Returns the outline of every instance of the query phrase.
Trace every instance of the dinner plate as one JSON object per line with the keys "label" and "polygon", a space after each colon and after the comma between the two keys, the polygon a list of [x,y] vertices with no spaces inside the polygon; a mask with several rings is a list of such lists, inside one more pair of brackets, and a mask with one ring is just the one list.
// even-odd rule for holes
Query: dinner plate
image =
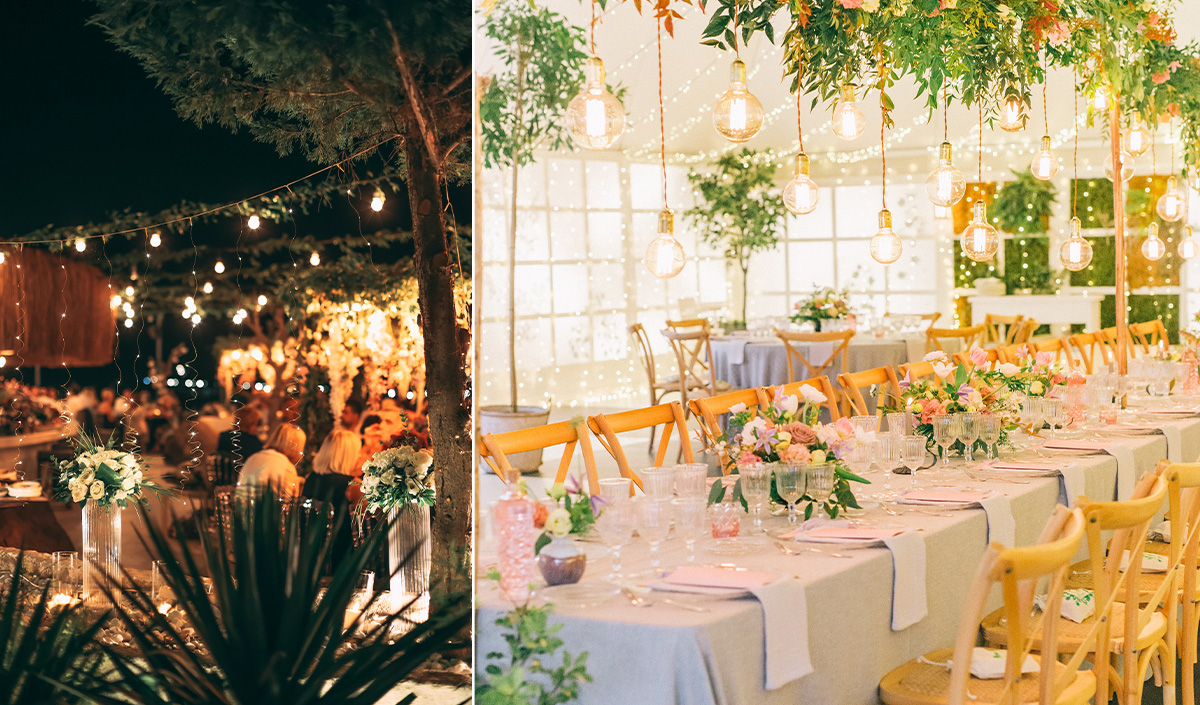
{"label": "dinner plate", "polygon": [[764,551],[771,548],[770,539],[765,536],[749,535],[743,536],[707,539],[701,542],[700,547],[704,550],[713,554],[735,556]]}
{"label": "dinner plate", "polygon": [[[715,598],[731,598],[747,596],[751,594],[750,588],[741,587],[732,587],[670,583],[665,579],[671,572],[663,573],[662,578],[650,581],[647,586],[654,591],[683,593],[714,597]],[[768,574],[773,576],[766,584],[772,584],[787,576],[766,571],[753,571]],[[747,570],[727,564],[714,566],[735,572]]]}
{"label": "dinner plate", "polygon": [[[930,507],[936,507],[948,510],[954,510],[971,508],[979,505],[979,500],[961,501],[930,500],[916,499],[908,499],[904,494],[896,500],[896,504]],[[984,499],[991,497],[993,493],[988,491]]]}
{"label": "dinner plate", "polygon": [[618,594],[618,587],[609,583],[575,583],[543,587],[535,591],[536,595],[547,602],[566,607],[584,609],[597,606],[607,601]]}

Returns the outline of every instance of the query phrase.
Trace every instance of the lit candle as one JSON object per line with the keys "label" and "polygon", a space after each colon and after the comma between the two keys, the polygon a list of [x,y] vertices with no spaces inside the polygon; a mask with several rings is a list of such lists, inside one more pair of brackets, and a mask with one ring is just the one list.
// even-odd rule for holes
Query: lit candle
{"label": "lit candle", "polygon": [[170,604],[164,602],[158,606],[158,610],[161,614],[166,615],[170,612],[171,608]]}

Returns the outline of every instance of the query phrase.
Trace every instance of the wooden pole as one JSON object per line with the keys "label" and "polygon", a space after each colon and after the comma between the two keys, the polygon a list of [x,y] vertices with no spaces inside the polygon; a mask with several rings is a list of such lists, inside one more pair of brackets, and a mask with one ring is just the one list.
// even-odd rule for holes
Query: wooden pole
{"label": "wooden pole", "polygon": [[1121,176],[1123,166],[1121,161],[1120,120],[1119,98],[1114,92],[1110,97],[1109,119],[1110,123],[1110,145],[1112,161],[1115,241],[1115,293],[1116,357],[1118,373],[1124,375],[1127,371],[1128,340],[1126,251],[1124,226],[1125,216],[1124,182]]}

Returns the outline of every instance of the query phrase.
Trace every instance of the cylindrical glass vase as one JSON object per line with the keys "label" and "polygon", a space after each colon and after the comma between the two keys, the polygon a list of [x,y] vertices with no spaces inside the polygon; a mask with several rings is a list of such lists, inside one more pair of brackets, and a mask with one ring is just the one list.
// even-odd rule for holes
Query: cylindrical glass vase
{"label": "cylindrical glass vase", "polygon": [[83,551],[82,599],[87,606],[103,607],[111,604],[103,589],[107,581],[110,590],[117,590],[121,583],[120,566],[121,542],[121,509],[116,506],[102,506],[94,501],[88,501],[83,508],[82,537]]}
{"label": "cylindrical glass vase", "polygon": [[514,602],[523,602],[529,597],[531,584],[535,573],[534,550],[537,534],[533,523],[535,506],[523,496],[505,496],[494,504],[494,516],[498,541],[498,560],[500,576],[500,590],[503,597]]}
{"label": "cylindrical glass vase", "polygon": [[412,602],[408,615],[415,621],[425,621],[428,615],[430,574],[432,558],[430,526],[430,507],[423,505],[415,504],[389,511],[388,515],[390,530],[388,542],[389,548],[389,568],[392,572],[390,584],[390,594],[393,604],[399,606]]}

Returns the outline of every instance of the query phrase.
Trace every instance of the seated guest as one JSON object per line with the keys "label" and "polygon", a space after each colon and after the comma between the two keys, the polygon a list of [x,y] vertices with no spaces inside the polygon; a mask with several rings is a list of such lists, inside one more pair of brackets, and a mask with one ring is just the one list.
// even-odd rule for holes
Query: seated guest
{"label": "seated guest", "polygon": [[239,454],[243,462],[252,455],[262,450],[263,444],[256,434],[260,419],[260,413],[257,407],[248,404],[239,407],[235,413],[235,422],[234,427],[221,433],[218,438],[217,449],[218,453],[234,458]]}
{"label": "seated guest", "polygon": [[339,422],[341,428],[358,433],[359,427],[364,409],[363,403],[359,399],[351,398],[345,402]]}
{"label": "seated guest", "polygon": [[361,432],[362,446],[358,461],[359,468],[377,453],[387,448],[387,444],[391,437],[385,434],[383,430],[380,416],[373,414],[369,414],[363,419]]}
{"label": "seated guest", "polygon": [[354,504],[362,495],[357,486],[350,485],[361,465],[357,462],[362,443],[357,434],[345,429],[339,429],[332,432],[322,444],[313,461],[313,473],[306,478],[302,496],[338,504],[348,503]]}
{"label": "seated guest", "polygon": [[305,432],[292,424],[280,424],[270,436],[264,449],[250,456],[243,467],[238,485],[240,487],[268,487],[281,496],[295,496],[299,494],[300,482],[295,465],[302,457],[306,439]]}

